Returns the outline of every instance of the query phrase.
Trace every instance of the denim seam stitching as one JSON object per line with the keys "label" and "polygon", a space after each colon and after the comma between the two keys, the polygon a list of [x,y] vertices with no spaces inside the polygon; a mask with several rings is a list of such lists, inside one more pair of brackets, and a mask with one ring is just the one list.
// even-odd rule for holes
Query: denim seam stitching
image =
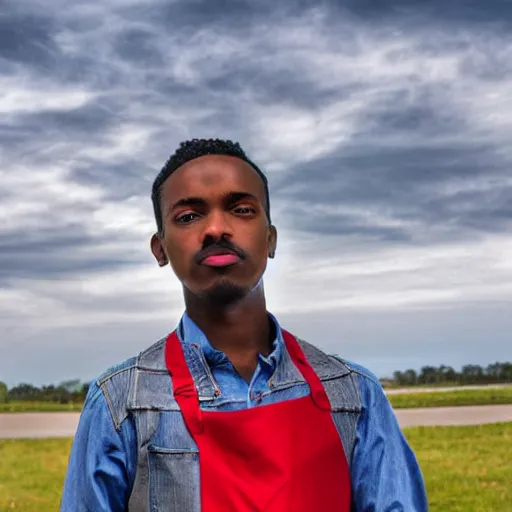
{"label": "denim seam stitching", "polygon": [[167,369],[157,369],[143,366],[139,364],[136,367],[136,369],[153,374],[159,374],[164,375],[169,373]]}
{"label": "denim seam stitching", "polygon": [[355,368],[351,368],[351,372],[368,380],[373,383],[378,385],[378,386],[382,387],[382,385],[378,379],[359,370]]}
{"label": "denim seam stitching", "polygon": [[277,385],[273,384],[274,383],[270,384],[271,390],[268,392],[271,393],[275,391],[281,391],[297,385],[307,385],[307,382],[304,380],[295,380],[293,381],[288,381],[282,382]]}
{"label": "denim seam stitching", "polygon": [[193,350],[196,350],[199,356],[199,361],[200,359],[203,369],[208,376],[210,383],[213,387],[215,391],[213,399],[222,396],[221,390],[217,383],[209,366],[201,349],[198,346],[197,348],[193,346]]}
{"label": "denim seam stitching", "polygon": [[101,387],[109,380],[110,380],[117,375],[124,372],[131,370],[136,367],[136,361],[128,366],[120,368],[112,372],[110,372],[103,376],[98,378],[95,383],[100,387]]}
{"label": "denim seam stitching", "polygon": [[110,415],[115,427],[116,431],[120,431],[120,424],[117,419],[117,415],[115,413],[114,407],[110,397],[110,395],[107,390],[105,384],[102,384],[101,387]]}

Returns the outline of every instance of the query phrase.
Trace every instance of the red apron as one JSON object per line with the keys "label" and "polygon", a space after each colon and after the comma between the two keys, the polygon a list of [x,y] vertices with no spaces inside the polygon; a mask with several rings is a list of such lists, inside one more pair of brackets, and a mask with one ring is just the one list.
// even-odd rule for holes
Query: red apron
{"label": "red apron", "polygon": [[278,512],[324,512],[329,511],[350,512],[351,490],[349,471],[340,437],[332,419],[330,402],[319,378],[307,361],[297,340],[291,334],[282,331],[288,352],[310,387],[310,396],[237,411],[202,411],[199,406],[198,394],[183,354],[182,346],[175,332],[168,336],[165,353],[166,365],[173,379],[174,396],[180,407],[187,427],[199,449],[201,498],[202,510],[206,512],[247,512],[251,511]]}

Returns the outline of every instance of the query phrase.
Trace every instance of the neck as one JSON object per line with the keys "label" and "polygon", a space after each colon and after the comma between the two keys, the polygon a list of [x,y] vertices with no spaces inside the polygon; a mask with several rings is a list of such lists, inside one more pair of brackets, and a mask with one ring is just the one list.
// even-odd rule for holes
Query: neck
{"label": "neck", "polygon": [[275,336],[268,316],[262,283],[239,302],[226,307],[213,306],[185,292],[185,301],[187,313],[206,336],[211,345],[215,348],[225,353],[242,377],[249,381],[256,368],[259,354],[268,355],[272,341]]}

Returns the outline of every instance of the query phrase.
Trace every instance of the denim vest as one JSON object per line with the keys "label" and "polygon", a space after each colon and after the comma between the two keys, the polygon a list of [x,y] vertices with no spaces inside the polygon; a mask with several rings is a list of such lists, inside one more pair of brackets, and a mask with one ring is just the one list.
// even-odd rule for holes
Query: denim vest
{"label": "denim vest", "polygon": [[[129,512],[164,511],[180,511],[201,512],[199,455],[197,447],[185,425],[178,405],[173,396],[172,382],[165,364],[164,352],[166,339],[163,338],[140,354],[133,364],[108,373],[99,379],[98,384],[102,389],[117,430],[128,416],[132,416],[136,427],[138,448],[138,466],[128,508]],[[324,385],[332,407],[332,416],[342,442],[347,461],[350,466],[356,433],[356,429],[362,406],[356,377],[341,359],[326,354],[312,345],[299,339],[300,345],[308,361]],[[184,355],[197,388],[201,407],[213,411],[222,406],[222,397],[200,348],[191,343],[183,343]],[[302,394],[307,393],[307,384],[284,347],[282,358],[269,383],[270,391],[262,395],[260,405],[266,405],[287,399],[295,388],[303,387]]]}

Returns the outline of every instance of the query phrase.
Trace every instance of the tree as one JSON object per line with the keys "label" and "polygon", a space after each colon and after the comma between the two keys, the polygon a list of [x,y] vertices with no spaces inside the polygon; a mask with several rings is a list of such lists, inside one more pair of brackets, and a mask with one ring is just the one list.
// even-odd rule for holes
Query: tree
{"label": "tree", "polygon": [[488,365],[485,372],[488,382],[500,382],[503,377],[504,364],[496,362],[496,363]]}
{"label": "tree", "polygon": [[439,382],[445,382],[450,383],[458,381],[458,375],[456,371],[450,366],[441,365],[438,369],[439,378]]}
{"label": "tree", "polygon": [[12,388],[8,392],[8,396],[9,400],[22,400],[37,401],[43,399],[42,395],[42,391],[38,388],[34,386],[29,384],[24,383]]}
{"label": "tree", "polygon": [[433,384],[437,382],[437,376],[438,372],[436,367],[428,366],[426,366],[421,368],[420,374],[418,379],[419,383],[424,384]]}
{"label": "tree", "polygon": [[512,364],[511,362],[507,362],[502,364],[502,382],[512,382]]}
{"label": "tree", "polygon": [[404,373],[400,371],[395,371],[393,374],[394,381],[399,385],[405,385]]}
{"label": "tree", "polygon": [[409,369],[405,371],[404,376],[406,385],[411,386],[413,386],[417,384],[418,378],[416,371],[412,369]]}
{"label": "tree", "polygon": [[0,403],[6,403],[8,400],[8,389],[7,385],[3,382],[0,381]]}
{"label": "tree", "polygon": [[474,384],[482,382],[484,379],[484,372],[483,368],[479,365],[466,365],[462,367],[461,375],[463,383],[470,384]]}

